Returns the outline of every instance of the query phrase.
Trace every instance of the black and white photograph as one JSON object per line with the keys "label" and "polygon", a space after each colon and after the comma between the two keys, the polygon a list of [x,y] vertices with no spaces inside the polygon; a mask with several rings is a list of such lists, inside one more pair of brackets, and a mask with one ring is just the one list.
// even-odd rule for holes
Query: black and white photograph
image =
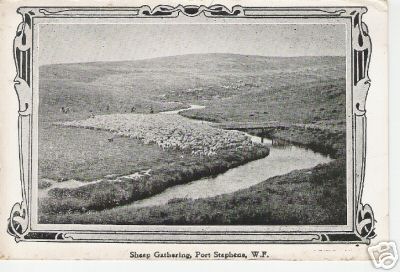
{"label": "black and white photograph", "polygon": [[182,225],[346,225],[346,29],[344,24],[285,24],[44,24],[39,26],[38,193],[38,223],[63,224]]}
{"label": "black and white photograph", "polygon": [[[22,19],[15,26],[7,64],[13,79],[6,81],[11,88],[9,112],[15,107],[6,124],[13,128],[9,147],[15,151],[4,166],[14,186],[6,185],[4,208],[7,218],[3,221],[11,249],[22,244],[35,245],[39,242],[53,242],[63,247],[76,247],[76,243],[101,248],[104,242],[116,247],[110,258],[149,259],[279,259],[364,258],[371,241],[384,241],[387,233],[387,178],[385,170],[387,163],[384,104],[386,97],[375,90],[381,88],[385,92],[384,32],[378,33],[375,18],[387,16],[372,5],[346,6],[269,6],[160,4],[136,6],[15,6],[13,16]],[[104,255],[109,250],[87,250],[81,257]],[[117,256],[117,243],[126,248]],[[376,245],[370,252],[379,252],[383,246]],[[284,248],[299,245],[299,251]],[[53,255],[67,257],[60,252],[51,251]],[[300,245],[308,248],[304,255]]]}

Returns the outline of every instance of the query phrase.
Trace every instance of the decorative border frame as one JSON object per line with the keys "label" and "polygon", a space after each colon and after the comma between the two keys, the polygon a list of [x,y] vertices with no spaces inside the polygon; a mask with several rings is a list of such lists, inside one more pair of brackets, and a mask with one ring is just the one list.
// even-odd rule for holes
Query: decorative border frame
{"label": "decorative border frame", "polygon": [[[367,7],[250,7],[234,6],[230,9],[222,5],[204,6],[175,6],[160,5],[153,8],[147,6],[133,7],[21,7],[16,11],[22,15],[23,21],[19,24],[14,41],[14,58],[16,67],[15,88],[19,102],[19,115],[18,119],[19,143],[20,174],[22,193],[22,201],[14,205],[11,211],[7,230],[10,235],[14,236],[16,241],[98,242],[185,243],[364,243],[369,244],[371,239],[375,237],[375,221],[371,206],[362,202],[366,157],[366,113],[365,104],[370,82],[368,71],[372,47],[366,24],[362,22],[362,15],[367,12]],[[32,229],[30,219],[32,190],[29,185],[32,179],[32,142],[33,68],[33,34],[34,22],[37,18],[174,18],[181,16],[193,17],[200,16],[211,18],[339,18],[351,21],[351,56],[352,92],[353,182],[353,220],[352,231],[329,232],[308,232],[302,231],[259,233],[250,233],[186,232],[179,232],[169,231],[153,233],[114,231],[37,231]]]}

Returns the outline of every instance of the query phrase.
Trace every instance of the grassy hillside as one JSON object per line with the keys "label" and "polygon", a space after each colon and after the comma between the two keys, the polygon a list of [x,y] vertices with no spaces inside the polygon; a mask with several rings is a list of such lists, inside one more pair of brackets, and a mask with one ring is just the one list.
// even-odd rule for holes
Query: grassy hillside
{"label": "grassy hillside", "polygon": [[[118,112],[130,112],[133,106],[137,112],[148,112],[151,106],[156,111],[182,107],[186,103],[213,105],[221,103],[224,110],[244,97],[246,101],[259,101],[258,106],[251,103],[238,105],[250,110],[270,113],[285,102],[287,111],[290,107],[295,115],[297,110],[291,103],[297,97],[299,105],[318,104],[322,98],[329,96],[331,100],[336,98],[335,89],[343,87],[345,75],[345,62],[343,57],[304,57],[286,58],[251,56],[231,54],[198,54],[159,58],[146,60],[115,62],[104,62],[46,65],[40,68],[40,113],[47,115],[48,111],[55,114],[55,118],[66,118],[60,114],[60,107],[69,107],[72,115],[77,112],[113,113]],[[262,102],[272,100],[279,104],[274,108],[259,107]],[[321,83],[325,85],[323,89],[314,90]],[[326,103],[315,108],[316,114]],[[289,101],[285,101],[288,96],[293,98]],[[211,110],[217,115],[220,111]],[[260,114],[260,118],[266,117]]]}

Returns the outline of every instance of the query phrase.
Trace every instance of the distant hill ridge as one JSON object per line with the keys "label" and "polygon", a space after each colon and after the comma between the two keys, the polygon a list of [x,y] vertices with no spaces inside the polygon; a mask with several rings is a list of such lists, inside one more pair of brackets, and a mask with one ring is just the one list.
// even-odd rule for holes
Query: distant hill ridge
{"label": "distant hill ridge", "polygon": [[303,61],[308,60],[320,61],[325,60],[325,61],[334,60],[345,60],[345,56],[292,56],[288,57],[280,56],[271,56],[251,55],[228,53],[204,53],[199,54],[188,54],[180,55],[166,56],[151,58],[131,60],[124,60],[102,61],[82,62],[66,63],[50,64],[42,65],[41,68],[48,68],[62,66],[89,65],[101,65],[99,66],[110,64],[114,65],[117,64],[123,65],[126,64],[140,64],[155,63],[160,62],[162,63],[168,61],[175,62],[179,61],[184,63],[189,62],[199,62],[228,60],[237,62],[244,61],[246,62],[251,61],[275,61],[284,60],[289,61],[291,60],[296,62],[303,60]]}
{"label": "distant hill ridge", "polygon": [[[59,114],[62,107],[68,107],[72,113],[96,113],[101,114],[114,112],[147,112],[150,107],[155,111],[174,109],[179,105],[175,103],[205,105],[205,103],[215,103],[220,100],[231,101],[235,106],[240,102],[234,98],[252,97],[252,103],[266,101],[296,99],[303,96],[304,101],[300,100],[293,104],[299,107],[298,103],[307,104],[308,99],[303,95],[311,95],[322,99],[316,99],[320,105],[327,96],[324,92],[336,99],[336,91],[328,91],[333,89],[345,93],[346,62],[344,57],[325,56],[315,57],[272,57],[232,54],[192,54],[131,61],[123,61],[80,63],[47,65],[40,68],[39,84],[40,92],[40,110],[45,116]],[[252,105],[244,105],[248,108]],[[68,114],[64,118],[70,118]]]}

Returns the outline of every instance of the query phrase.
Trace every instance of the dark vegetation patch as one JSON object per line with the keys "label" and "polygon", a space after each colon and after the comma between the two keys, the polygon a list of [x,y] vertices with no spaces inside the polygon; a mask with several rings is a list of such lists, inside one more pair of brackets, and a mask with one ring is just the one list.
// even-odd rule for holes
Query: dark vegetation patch
{"label": "dark vegetation patch", "polygon": [[333,131],[317,128],[312,128],[289,127],[291,128],[279,129],[274,128],[256,129],[242,129],[250,134],[262,137],[266,137],[272,139],[278,139],[286,141],[286,143],[296,145],[313,150],[314,152],[318,152],[336,159],[345,157],[346,146],[345,131]]}
{"label": "dark vegetation patch", "polygon": [[51,187],[53,183],[51,181],[42,179],[39,179],[38,184],[38,188],[41,189],[45,189]]}

